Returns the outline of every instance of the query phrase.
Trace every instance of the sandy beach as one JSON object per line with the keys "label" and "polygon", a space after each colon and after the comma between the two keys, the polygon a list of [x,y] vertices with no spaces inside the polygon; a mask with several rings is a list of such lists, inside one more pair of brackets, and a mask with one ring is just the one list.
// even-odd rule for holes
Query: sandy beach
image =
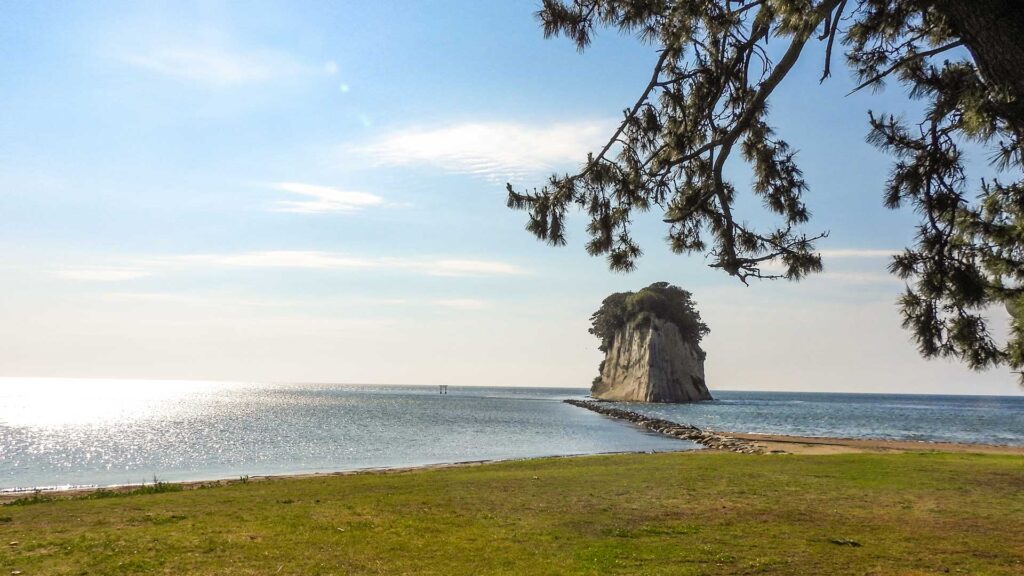
{"label": "sandy beach", "polygon": [[882,453],[921,451],[967,453],[1024,455],[1024,446],[1016,446],[936,442],[897,440],[809,437],[763,434],[735,433],[727,433],[728,436],[750,441],[770,452],[781,450],[787,453],[800,454],[820,454],[865,453],[869,452]]}

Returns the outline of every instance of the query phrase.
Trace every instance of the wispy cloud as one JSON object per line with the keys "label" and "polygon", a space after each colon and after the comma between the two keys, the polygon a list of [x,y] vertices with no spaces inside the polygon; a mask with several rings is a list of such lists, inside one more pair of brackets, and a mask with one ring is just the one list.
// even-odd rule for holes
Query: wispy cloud
{"label": "wispy cloud", "polygon": [[165,274],[203,268],[226,269],[279,269],[332,271],[337,270],[377,270],[387,272],[400,272],[436,276],[510,276],[527,274],[526,270],[516,265],[498,260],[440,258],[436,257],[370,257],[323,251],[273,250],[222,254],[196,254],[169,256],[135,260],[129,265],[114,267],[69,267],[54,271],[57,276],[73,280],[121,281],[159,274]]}
{"label": "wispy cloud", "polygon": [[209,299],[205,297],[189,293],[157,292],[113,292],[102,295],[105,299],[109,300],[129,302],[154,303],[167,303],[196,305],[209,303]]}
{"label": "wispy cloud", "polygon": [[459,310],[479,310],[487,307],[487,303],[481,300],[475,299],[442,299],[433,301],[435,305],[447,308]]}
{"label": "wispy cloud", "polygon": [[74,266],[59,269],[53,272],[55,276],[66,279],[86,281],[109,282],[117,282],[137,279],[153,275],[151,271],[143,268],[129,267],[100,267]]}
{"label": "wispy cloud", "polygon": [[104,300],[145,305],[156,304],[179,305],[194,307],[212,307],[223,309],[227,307],[238,308],[271,308],[275,307],[292,309],[297,305],[311,302],[307,299],[268,298],[242,295],[233,293],[190,290],[181,292],[163,291],[158,292],[146,291],[137,292],[125,291],[108,292],[100,295]]}
{"label": "wispy cloud", "polygon": [[149,72],[199,84],[221,88],[263,82],[286,77],[306,76],[320,74],[331,76],[337,73],[337,65],[331,62],[318,66],[304,64],[285,54],[270,50],[234,50],[218,46],[208,46],[188,44],[156,47],[119,56],[124,62]]}
{"label": "wispy cloud", "polygon": [[479,275],[514,275],[523,273],[522,269],[514,265],[499,261],[481,260],[443,260],[432,261],[428,266],[432,274],[450,276]]}
{"label": "wispy cloud", "polygon": [[104,293],[99,295],[103,300],[127,304],[180,306],[216,308],[222,310],[226,308],[257,308],[261,309],[280,308],[294,311],[298,306],[308,309],[327,308],[338,310],[355,307],[362,309],[373,308],[415,307],[467,311],[483,310],[489,307],[489,303],[484,300],[472,298],[453,298],[431,299],[407,298],[389,298],[350,296],[309,297],[305,295],[297,298],[268,298],[242,294],[215,292],[144,292],[117,291]]}
{"label": "wispy cloud", "polygon": [[281,268],[329,270],[362,269],[396,270],[422,273],[430,275],[453,276],[519,275],[526,272],[519,267],[502,261],[458,259],[373,257],[363,257],[323,251],[260,251],[237,254],[203,254],[177,257],[178,261],[225,267],[252,268]]}
{"label": "wispy cloud", "polygon": [[839,283],[856,285],[873,284],[895,285],[902,284],[903,280],[893,275],[880,272],[824,272],[810,276],[810,279],[819,278]]}
{"label": "wispy cloud", "polygon": [[[903,281],[884,271],[881,261],[901,252],[893,249],[873,249],[841,248],[839,249],[828,249],[819,251],[826,268],[825,272],[810,275],[809,279],[821,279],[833,282],[849,284],[897,284]],[[786,268],[780,260],[774,260],[762,264],[763,271],[778,273],[784,272]],[[833,262],[841,270],[835,271],[831,270]]]}
{"label": "wispy cloud", "polygon": [[382,197],[364,192],[343,190],[338,188],[325,186],[292,182],[281,182],[273,184],[274,189],[310,198],[306,200],[282,200],[275,203],[274,211],[309,214],[338,213],[353,213],[369,207],[382,205],[385,201]]}
{"label": "wispy cloud", "polygon": [[264,251],[233,254],[197,254],[164,258],[161,263],[202,265],[216,267],[251,268],[279,268],[328,270],[351,269],[382,268],[398,263],[398,259],[380,258],[366,258],[321,251]]}
{"label": "wispy cloud", "polygon": [[900,250],[888,249],[837,249],[827,250],[820,250],[823,259],[857,259],[880,258],[887,258],[900,253]]}
{"label": "wispy cloud", "polygon": [[357,148],[360,153],[368,155],[379,165],[399,166],[412,165],[434,166],[447,171],[470,174],[494,179],[511,178],[552,171],[561,166],[578,164],[585,160],[587,152],[592,150],[607,137],[610,123],[606,121],[581,121],[577,122],[549,124],[528,124],[504,122],[490,122],[462,123],[436,128],[411,128],[388,133],[367,145]]}
{"label": "wispy cloud", "polygon": [[222,306],[228,304],[235,306],[262,307],[277,306],[294,308],[297,304],[317,306],[338,304],[355,305],[362,307],[421,306],[452,308],[454,310],[482,310],[488,305],[487,301],[475,298],[442,298],[436,299],[355,297],[347,296],[343,298],[331,297],[267,298],[254,298],[232,293],[210,292],[199,293],[183,292],[133,292],[119,291],[100,294],[103,299],[124,302],[185,304],[194,305]]}

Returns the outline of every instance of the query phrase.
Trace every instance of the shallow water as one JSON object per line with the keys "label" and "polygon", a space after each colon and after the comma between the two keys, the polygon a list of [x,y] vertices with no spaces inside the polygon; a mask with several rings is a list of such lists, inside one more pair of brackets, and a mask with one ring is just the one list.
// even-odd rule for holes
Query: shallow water
{"label": "shallow water", "polygon": [[716,401],[691,404],[648,404],[614,403],[619,407],[670,420],[723,431],[813,436],[916,440],[996,444],[1024,445],[1024,396],[883,395],[879,394],[799,393],[768,392],[713,391]]}
{"label": "shallow water", "polygon": [[697,449],[695,444],[663,437],[562,403],[563,398],[581,396],[585,391],[574,389],[449,388],[448,395],[439,395],[436,387],[401,387],[137,381],[0,379],[0,490],[153,482],[154,476],[166,482],[260,475],[419,465],[464,461],[610,452]]}

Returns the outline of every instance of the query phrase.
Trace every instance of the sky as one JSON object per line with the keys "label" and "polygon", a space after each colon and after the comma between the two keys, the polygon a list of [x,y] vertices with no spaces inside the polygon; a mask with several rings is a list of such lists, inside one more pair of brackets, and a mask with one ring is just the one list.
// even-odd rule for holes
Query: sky
{"label": "sky", "polygon": [[[15,0],[4,4],[0,33],[0,376],[588,387],[601,358],[597,339],[587,333],[590,315],[607,294],[666,280],[690,290],[712,332],[704,341],[710,389],[989,394],[1022,394],[1014,375],[1001,368],[977,374],[953,362],[922,360],[901,325],[895,303],[903,284],[885,272],[889,256],[913,241],[914,213],[883,209],[880,195],[892,161],[865,142],[867,110],[915,114],[901,87],[846,96],[855,83],[842,65],[820,85],[822,46],[812,45],[769,102],[773,127],[795,147],[809,187],[810,233],[830,232],[820,246],[827,271],[801,283],[761,282],[747,287],[708,266],[704,257],[671,255],[658,213],[636,219],[636,235],[646,253],[633,274],[611,273],[602,259],[586,256],[583,215],[572,216],[567,247],[549,248],[524,231],[525,214],[505,208],[505,182],[523,189],[542,185],[550,173],[573,171],[608,135],[645,85],[656,57],[653,46],[604,30],[582,55],[567,39],[542,39],[534,0],[379,2],[64,2]],[[736,162],[729,172],[741,193],[736,207],[746,221],[769,223],[748,189],[750,175]],[[976,178],[990,170],[980,152],[970,165]],[[1006,315],[995,309],[992,322],[1003,331]]]}

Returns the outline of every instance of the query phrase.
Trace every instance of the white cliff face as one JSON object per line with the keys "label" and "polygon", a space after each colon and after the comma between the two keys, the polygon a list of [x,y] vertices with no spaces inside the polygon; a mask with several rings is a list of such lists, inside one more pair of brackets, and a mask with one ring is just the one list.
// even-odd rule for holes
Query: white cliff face
{"label": "white cliff face", "polygon": [[634,402],[688,402],[712,399],[704,380],[703,354],[696,345],[684,341],[675,325],[656,318],[636,325],[630,324],[618,331],[606,354],[600,377],[593,385],[591,395],[597,399]]}

